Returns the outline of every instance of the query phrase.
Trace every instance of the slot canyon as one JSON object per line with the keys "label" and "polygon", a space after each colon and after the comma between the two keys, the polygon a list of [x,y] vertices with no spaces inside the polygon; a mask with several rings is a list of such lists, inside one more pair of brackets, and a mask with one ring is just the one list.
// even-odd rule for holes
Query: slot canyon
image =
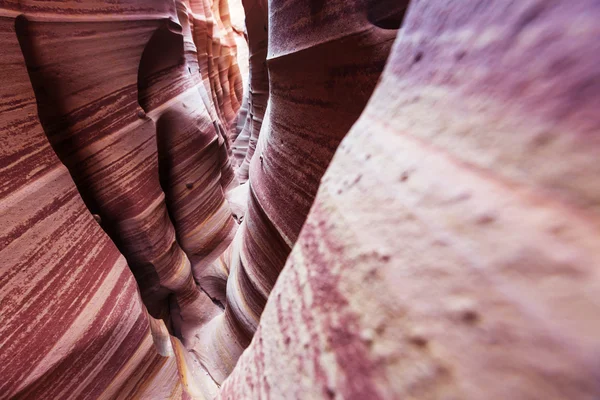
{"label": "slot canyon", "polygon": [[598,400],[600,391],[600,0],[0,0],[0,399],[237,399]]}

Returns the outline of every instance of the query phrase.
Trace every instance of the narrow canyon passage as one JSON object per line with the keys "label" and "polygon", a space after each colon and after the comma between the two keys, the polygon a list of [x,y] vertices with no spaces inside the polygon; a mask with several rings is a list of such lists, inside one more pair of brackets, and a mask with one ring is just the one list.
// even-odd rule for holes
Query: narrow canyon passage
{"label": "narrow canyon passage", "polygon": [[600,313],[600,162],[600,6],[596,0],[462,0],[458,1],[398,0],[0,0],[0,399],[542,399],[597,399],[599,395]]}

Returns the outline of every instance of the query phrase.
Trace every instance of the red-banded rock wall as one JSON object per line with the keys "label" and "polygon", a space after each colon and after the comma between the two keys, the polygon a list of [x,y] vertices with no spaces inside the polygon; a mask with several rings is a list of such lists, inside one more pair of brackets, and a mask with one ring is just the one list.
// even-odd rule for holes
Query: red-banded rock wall
{"label": "red-banded rock wall", "polygon": [[[228,283],[226,317],[232,320],[231,326],[235,326],[236,337],[228,347],[233,349],[237,343],[243,348],[256,330],[264,305],[295,242],[316,194],[319,182],[339,143],[360,114],[379,78],[406,7],[406,3],[389,4],[385,12],[398,16],[398,23],[390,29],[384,29],[372,23],[373,4],[364,2],[330,1],[317,8],[303,1],[274,2],[268,3],[268,26],[259,22],[267,18],[264,2],[245,1],[250,52],[250,100],[249,119],[252,131],[246,157],[238,172],[248,163],[250,167],[247,210],[230,252],[225,253],[225,263],[229,264],[230,276]],[[268,66],[268,87],[265,83],[264,65]],[[252,156],[253,139],[257,139],[256,155]],[[260,138],[256,134],[257,125],[260,129]],[[267,102],[266,89],[270,92]]]}
{"label": "red-banded rock wall", "polygon": [[254,154],[264,118],[269,98],[269,76],[266,62],[268,42],[268,5],[266,0],[242,0],[246,17],[246,25],[249,47],[249,81],[247,118],[238,139],[234,144],[236,157],[240,159],[237,174],[239,180],[242,184],[248,180],[250,163]]}
{"label": "red-banded rock wall", "polygon": [[[529,1],[412,2],[380,83],[363,114],[340,145],[321,183],[316,200],[284,269],[268,301],[254,339],[219,394],[225,399],[332,398],[356,399],[596,399],[600,394],[597,359],[600,347],[599,296],[600,239],[597,184],[600,137],[600,54],[598,47],[600,8],[594,1]],[[262,169],[272,174],[270,160],[275,156],[265,152]],[[276,85],[272,84],[271,120],[275,121]]]}
{"label": "red-banded rock wall", "polygon": [[[238,137],[238,141],[250,137],[245,158],[237,173],[243,182],[246,165],[250,166],[247,207],[242,223],[230,248],[221,258],[221,263],[228,266],[229,274],[224,322],[215,327],[214,358],[221,360],[213,376],[219,384],[228,376],[256,330],[267,299],[302,226],[316,193],[319,182],[338,144],[364,107],[383,68],[397,29],[383,29],[371,23],[372,5],[361,2],[329,2],[326,7],[317,10],[301,2],[288,2],[284,4],[244,1],[250,52],[249,122]],[[349,26],[344,26],[343,35],[331,31],[326,35],[320,34],[340,12]],[[407,4],[401,3],[386,8],[387,12],[399,16],[398,26]],[[289,30],[288,21],[298,21],[299,30]],[[253,156],[254,140],[257,145],[258,156]]]}
{"label": "red-banded rock wall", "polygon": [[600,9],[595,0],[453,1],[331,0],[157,0],[88,1],[0,0],[0,398],[238,399],[323,398],[366,399],[594,399],[598,397],[599,301],[598,153],[600,122],[598,47]]}
{"label": "red-banded rock wall", "polygon": [[[193,5],[182,1],[127,2],[116,5],[103,2],[59,3],[25,1],[2,3],[2,53],[0,60],[6,68],[0,77],[6,94],[1,117],[3,185],[6,189],[0,198],[6,240],[2,248],[2,326],[7,329],[1,357],[5,358],[1,396],[21,398],[113,397],[128,398],[137,395],[147,398],[215,397],[217,387],[205,366],[220,363],[202,349],[223,312],[219,302],[224,302],[227,271],[213,263],[232,241],[237,225],[226,197],[227,189],[237,186],[230,159],[227,134],[239,106],[242,86],[226,2],[197,2],[207,12],[202,19],[190,11]],[[201,71],[199,62],[208,50],[199,50],[192,34],[206,28],[211,67]],[[212,78],[209,95],[202,81]]]}
{"label": "red-banded rock wall", "polygon": [[[160,323],[148,316],[140,299],[135,281],[123,257],[86,208],[68,171],[55,154],[37,117],[36,102],[15,29],[15,14],[3,9],[0,18],[0,41],[2,48],[0,59],[0,127],[1,131],[0,154],[0,302],[1,312],[0,397],[15,399],[54,398],[151,398],[182,397],[182,389],[175,358],[166,358],[172,351],[168,338],[160,337]],[[158,347],[154,346],[149,324],[155,325]]]}

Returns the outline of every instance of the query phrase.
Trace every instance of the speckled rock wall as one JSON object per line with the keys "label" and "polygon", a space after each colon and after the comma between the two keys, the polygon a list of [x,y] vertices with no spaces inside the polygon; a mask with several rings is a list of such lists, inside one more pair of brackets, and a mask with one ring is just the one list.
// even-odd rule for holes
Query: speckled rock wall
{"label": "speckled rock wall", "polygon": [[0,363],[0,398],[12,399],[520,399],[598,399],[600,229],[598,225],[600,100],[600,7],[595,0],[448,1],[334,0],[137,0],[99,1],[0,0]]}
{"label": "speckled rock wall", "polygon": [[[246,158],[238,170],[242,172],[249,161],[249,176],[247,211],[225,262],[230,265],[230,276],[226,314],[236,321],[248,339],[252,337],[267,299],[304,222],[317,190],[319,182],[339,143],[360,114],[379,78],[406,7],[406,3],[389,4],[386,11],[398,18],[398,23],[390,29],[383,29],[368,20],[373,12],[372,5],[364,2],[327,1],[318,10],[304,2],[269,2],[267,16],[265,2],[244,1],[247,17],[256,15],[269,23],[247,23],[250,49],[250,100],[249,117],[251,133]],[[264,81],[264,64],[268,67],[268,86]],[[252,154],[253,142],[256,138],[256,152]],[[237,141],[249,127],[248,122]],[[260,128],[260,136],[256,135],[256,127]],[[297,21],[291,27],[289,21]],[[331,26],[336,20],[339,26]]]}
{"label": "speckled rock wall", "polygon": [[[268,301],[254,339],[220,392],[223,399],[335,398],[344,399],[596,399],[600,394],[598,357],[600,348],[599,298],[600,237],[598,207],[598,164],[600,144],[599,28],[600,8],[595,1],[412,1],[380,83],[362,116],[343,140],[323,178],[307,220]],[[262,169],[271,168],[273,155],[265,152]],[[270,116],[276,120],[274,101]]]}

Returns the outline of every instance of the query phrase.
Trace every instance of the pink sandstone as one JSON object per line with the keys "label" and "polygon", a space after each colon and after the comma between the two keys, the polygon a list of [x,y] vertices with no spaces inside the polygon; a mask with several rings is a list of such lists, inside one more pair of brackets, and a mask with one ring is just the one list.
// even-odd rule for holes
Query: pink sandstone
{"label": "pink sandstone", "polygon": [[0,9],[0,399],[533,399],[598,399],[598,383],[600,230],[598,225],[600,101],[599,66],[600,8],[595,0],[450,1],[334,0],[89,0],[83,1],[3,0]]}

